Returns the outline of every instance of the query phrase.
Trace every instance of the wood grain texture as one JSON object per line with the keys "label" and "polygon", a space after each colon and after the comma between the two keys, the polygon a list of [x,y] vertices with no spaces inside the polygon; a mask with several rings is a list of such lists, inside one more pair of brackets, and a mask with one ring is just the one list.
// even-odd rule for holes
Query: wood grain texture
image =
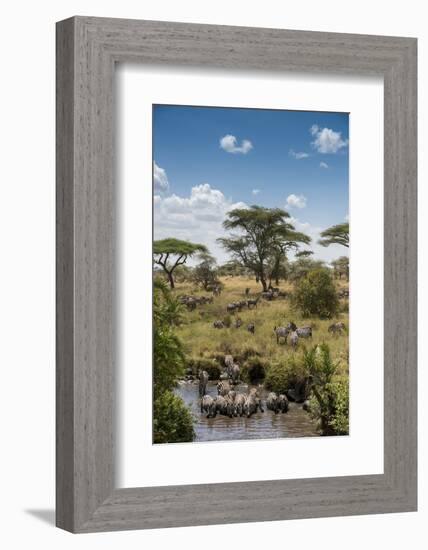
{"label": "wood grain texture", "polygon": [[[404,38],[126,20],[75,17],[57,25],[57,486],[57,525],[72,532],[83,532],[274,520],[309,517],[411,511],[416,510],[417,488],[416,269],[416,39]],[[128,62],[252,71],[334,72],[341,74],[376,74],[384,77],[385,101],[385,174],[385,238],[385,324],[385,414],[384,437],[385,460],[384,475],[124,489],[114,489],[115,251],[115,214],[113,104],[114,62]]]}

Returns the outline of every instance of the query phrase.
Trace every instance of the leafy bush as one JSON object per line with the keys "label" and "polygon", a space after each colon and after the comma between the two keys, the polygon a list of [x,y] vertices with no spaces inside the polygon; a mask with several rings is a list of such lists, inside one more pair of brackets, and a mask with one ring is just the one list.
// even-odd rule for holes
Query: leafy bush
{"label": "leafy bush", "polygon": [[154,370],[153,368],[155,398],[164,391],[173,389],[176,385],[178,378],[184,374],[184,356],[182,344],[178,337],[173,333],[173,327],[178,321],[180,317],[180,309],[170,291],[163,281],[155,281],[154,288],[153,313],[154,327]]}
{"label": "leafy bush", "polygon": [[256,356],[248,358],[242,366],[241,372],[241,376],[244,380],[253,384],[254,383],[265,378],[266,374],[267,366],[265,361]]}
{"label": "leafy bush", "polygon": [[322,318],[330,318],[336,314],[338,310],[339,302],[333,280],[329,270],[321,268],[309,272],[306,276],[297,283],[293,295],[293,304],[302,314],[305,318],[311,315],[316,315]]}
{"label": "leafy bush", "polygon": [[163,281],[154,280],[153,317],[154,344],[153,353],[154,362],[153,375],[154,402],[153,409],[153,423],[154,427],[153,436],[154,443],[192,441],[194,436],[193,423],[193,417],[181,398],[173,394],[171,390],[175,387],[180,376],[184,374],[185,361],[182,342],[173,332],[173,328],[180,320],[181,311],[179,305],[166,285]]}
{"label": "leafy bush", "polygon": [[279,393],[283,393],[292,388],[298,383],[304,382],[307,377],[307,371],[300,356],[292,355],[279,362],[273,363],[269,368],[266,376],[265,383],[266,389]]}
{"label": "leafy bush", "polygon": [[262,355],[260,351],[253,345],[248,343],[244,343],[241,349],[237,352],[237,357],[239,361],[245,361],[251,357],[259,357]]}
{"label": "leafy bush", "polygon": [[190,410],[184,403],[182,399],[174,394],[170,391],[165,391],[154,401],[153,414],[154,419],[153,430],[153,439],[154,443],[169,443],[188,442],[193,441],[195,435],[193,425],[194,420]]}
{"label": "leafy bush", "polygon": [[320,400],[313,394],[309,405],[311,414],[317,421],[321,430],[324,435],[347,435],[349,432],[349,387],[348,380],[343,378],[326,384],[323,389],[319,394],[323,398]]}
{"label": "leafy bush", "polygon": [[203,370],[207,371],[210,380],[218,380],[220,376],[221,372],[219,365],[215,359],[205,357],[200,358],[187,358],[186,363],[187,368],[191,368],[193,375],[197,376],[199,372]]}
{"label": "leafy bush", "polygon": [[273,391],[277,393],[285,393],[289,386],[289,373],[288,368],[286,362],[279,362],[271,365],[266,376],[265,381],[265,388],[270,391]]}
{"label": "leafy bush", "polygon": [[321,432],[325,435],[344,435],[349,433],[349,386],[347,377],[338,377],[337,372],[339,363],[332,360],[329,348],[327,344],[323,344],[304,351],[304,364],[310,374],[312,383],[312,396],[310,400],[310,414],[317,420]]}

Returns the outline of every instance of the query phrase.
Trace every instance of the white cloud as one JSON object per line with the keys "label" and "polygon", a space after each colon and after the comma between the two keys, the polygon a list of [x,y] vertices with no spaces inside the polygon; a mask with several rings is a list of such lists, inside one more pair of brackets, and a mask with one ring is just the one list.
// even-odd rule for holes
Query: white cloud
{"label": "white cloud", "polygon": [[153,168],[153,176],[154,192],[166,192],[169,188],[169,184],[167,175],[164,169],[160,167],[154,161]]}
{"label": "white cloud", "polygon": [[322,168],[327,169],[329,168],[328,164],[324,162],[320,162],[320,167]]}
{"label": "white cloud", "polygon": [[287,198],[286,200],[287,204],[287,206],[292,208],[293,207],[302,208],[306,207],[307,203],[307,200],[305,196],[301,195],[290,194]]}
{"label": "white cloud", "polygon": [[342,148],[348,146],[348,140],[343,140],[340,132],[336,132],[331,129],[327,128],[320,128],[316,125],[313,125],[310,129],[310,133],[315,139],[311,144],[318,152],[323,154],[334,153],[338,152]]}
{"label": "white cloud", "polygon": [[241,145],[239,147],[236,137],[229,134],[224,136],[220,140],[220,147],[227,152],[237,154],[235,153],[247,154],[253,147],[252,142],[246,139],[241,141]]}
{"label": "white cloud", "polygon": [[234,202],[226,197],[219,189],[213,189],[207,182],[191,188],[190,196],[182,197],[175,194],[165,197],[154,195],[154,236],[156,240],[173,236],[180,239],[205,244],[220,263],[229,259],[228,255],[216,241],[217,238],[226,235],[222,225],[228,211],[237,208],[247,208],[246,204],[242,202]]}
{"label": "white cloud", "polygon": [[299,160],[310,157],[309,156],[309,154],[304,152],[296,152],[292,149],[290,149],[289,154],[291,156],[297,160]]}
{"label": "white cloud", "polygon": [[[290,217],[289,222],[293,224],[296,230],[304,233],[311,237],[311,243],[303,248],[312,250],[315,254],[311,257],[315,260],[321,260],[327,263],[329,263],[341,256],[348,256],[350,250],[340,245],[331,245],[327,247],[323,247],[317,243],[320,238],[320,234],[325,228],[315,226],[310,223],[300,221],[298,218]],[[294,254],[292,251],[289,253],[290,259],[294,259]]]}
{"label": "white cloud", "polygon": [[252,192],[253,195],[258,195],[260,193],[260,189],[253,189]]}

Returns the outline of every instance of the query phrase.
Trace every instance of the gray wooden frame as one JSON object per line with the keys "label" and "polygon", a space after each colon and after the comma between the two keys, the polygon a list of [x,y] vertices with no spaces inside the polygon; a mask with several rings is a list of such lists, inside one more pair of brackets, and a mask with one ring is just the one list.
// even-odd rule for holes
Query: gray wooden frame
{"label": "gray wooden frame", "polygon": [[[416,129],[416,39],[129,20],[76,17],[57,23],[57,457],[57,526],[73,532],[84,532],[291,519],[329,516],[414,511],[417,506],[417,427],[416,270],[417,266],[416,213],[417,142]],[[384,79],[384,121],[385,255],[384,474],[378,475],[143,488],[116,489],[114,485],[114,385],[115,193],[113,175],[114,142],[113,115],[115,62],[214,67],[241,70],[319,72],[381,75]]]}

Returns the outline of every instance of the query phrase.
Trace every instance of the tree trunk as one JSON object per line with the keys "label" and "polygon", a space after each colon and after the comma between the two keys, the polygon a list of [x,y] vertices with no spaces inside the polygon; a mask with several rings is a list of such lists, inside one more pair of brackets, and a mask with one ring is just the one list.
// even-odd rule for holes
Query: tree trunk
{"label": "tree trunk", "polygon": [[267,283],[264,277],[265,276],[260,276],[260,282],[261,282],[263,287],[263,291],[266,292],[268,290]]}
{"label": "tree trunk", "polygon": [[174,280],[172,274],[172,272],[168,271],[167,270],[167,275],[171,290],[175,288]]}

